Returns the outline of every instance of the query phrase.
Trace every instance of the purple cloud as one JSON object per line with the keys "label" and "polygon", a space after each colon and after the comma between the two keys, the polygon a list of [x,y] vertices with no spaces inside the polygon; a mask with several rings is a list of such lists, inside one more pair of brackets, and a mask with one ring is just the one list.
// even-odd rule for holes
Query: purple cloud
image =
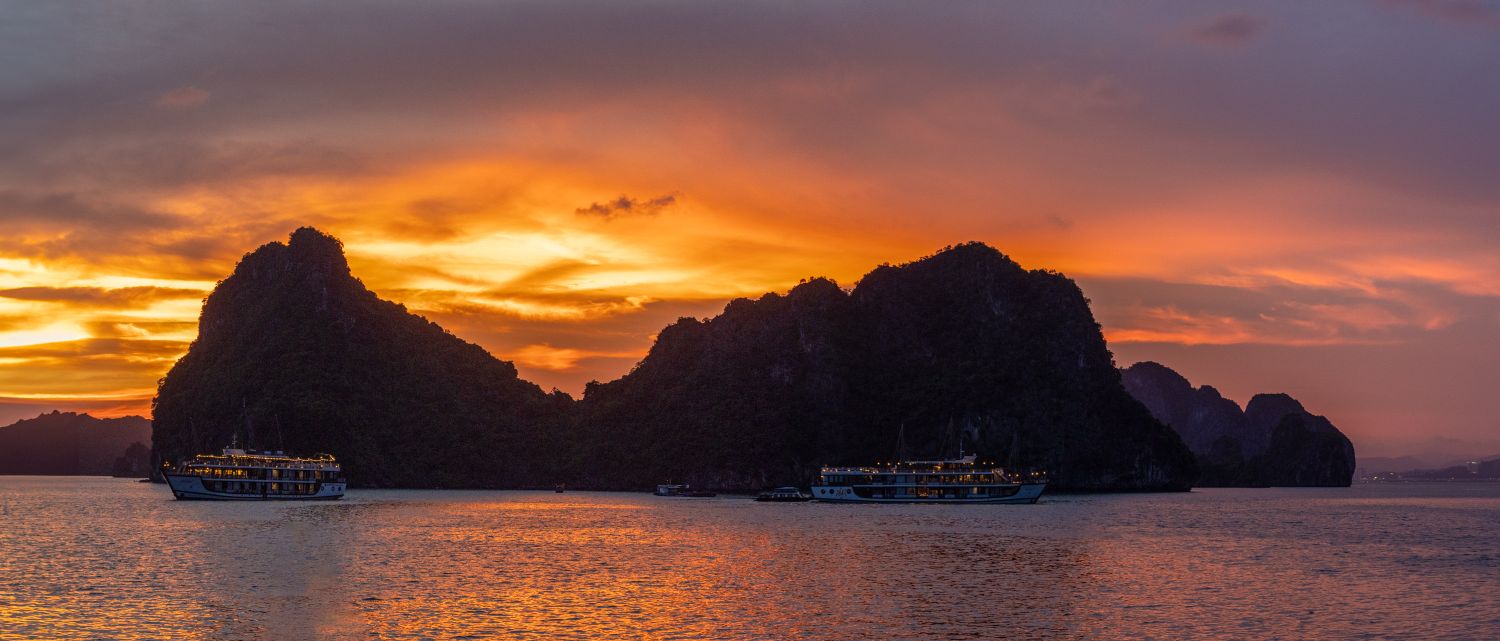
{"label": "purple cloud", "polygon": [[1264,29],[1264,21],[1259,18],[1239,13],[1233,13],[1220,16],[1210,21],[1195,26],[1189,30],[1188,35],[1199,43],[1218,46],[1241,46],[1258,36]]}

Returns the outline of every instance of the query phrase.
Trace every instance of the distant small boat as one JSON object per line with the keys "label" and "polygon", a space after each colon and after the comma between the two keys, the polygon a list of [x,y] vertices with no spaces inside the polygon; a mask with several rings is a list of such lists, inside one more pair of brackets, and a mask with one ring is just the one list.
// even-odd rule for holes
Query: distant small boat
{"label": "distant small boat", "polygon": [[662,484],[657,486],[653,494],[657,496],[700,498],[715,497],[716,493],[704,490],[693,490],[689,485],[681,484]]}
{"label": "distant small boat", "polygon": [[758,494],[755,500],[761,502],[801,502],[810,501],[812,497],[801,492],[799,488],[793,487],[781,487]]}
{"label": "distant small boat", "polygon": [[256,452],[225,447],[221,455],[197,455],[176,466],[164,463],[164,475],[176,498],[180,500],[336,500],[343,496],[347,483],[340,466],[333,456],[324,454],[307,457],[290,456],[282,452]]}
{"label": "distant small boat", "polygon": [[554,489],[555,493],[565,493],[565,484],[560,483],[556,484]]}

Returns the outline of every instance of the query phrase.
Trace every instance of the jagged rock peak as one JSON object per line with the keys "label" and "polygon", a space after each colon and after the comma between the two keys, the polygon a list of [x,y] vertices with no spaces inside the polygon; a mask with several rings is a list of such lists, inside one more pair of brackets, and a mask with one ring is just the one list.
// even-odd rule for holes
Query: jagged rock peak
{"label": "jagged rock peak", "polygon": [[1282,416],[1294,413],[1306,413],[1305,407],[1298,401],[1286,393],[1262,393],[1254,396],[1246,406],[1245,412],[1250,421],[1255,422],[1259,416],[1270,416],[1275,418],[1270,423],[1278,422]]}
{"label": "jagged rock peak", "polygon": [[1121,377],[1126,389],[1152,411],[1153,415],[1176,430],[1198,458],[1205,485],[1349,485],[1356,461],[1352,443],[1327,418],[1309,413],[1300,402],[1286,394],[1259,394],[1252,398],[1242,413],[1234,402],[1223,398],[1215,388],[1206,385],[1195,389],[1183,376],[1158,363],[1142,362],[1124,370]]}
{"label": "jagged rock peak", "polygon": [[992,276],[998,272],[1014,274],[1027,271],[1000,250],[978,241],[970,241],[946,247],[932,254],[910,262],[896,265],[882,264],[861,279],[860,285],[896,273],[914,274],[927,272],[962,273],[980,276]]}
{"label": "jagged rock peak", "polygon": [[1168,385],[1180,388],[1193,388],[1191,382],[1179,373],[1159,363],[1152,361],[1143,361],[1126,368],[1141,377],[1148,377],[1159,384]]}
{"label": "jagged rock peak", "polygon": [[847,296],[836,282],[827,278],[819,277],[803,281],[789,291],[787,297],[794,301],[807,301],[824,300],[832,298],[841,299]]}
{"label": "jagged rock peak", "polygon": [[931,255],[913,262],[916,263],[980,264],[1005,264],[1016,265],[1016,263],[1005,254],[992,246],[979,241],[967,241],[943,248]]}
{"label": "jagged rock peak", "polygon": [[219,448],[236,440],[250,447],[337,454],[354,483],[383,486],[512,486],[556,468],[547,448],[567,415],[569,399],[547,395],[534,384],[519,379],[515,367],[396,303],[380,299],[349,272],[341,242],[313,227],[294,230],[285,243],[273,241],[249,253],[204,301],[197,340],[161,381],[154,404],[154,443],[156,456],[171,459]]}
{"label": "jagged rock peak", "polygon": [[305,226],[292,231],[286,244],[275,242],[268,243],[245,255],[233,273],[253,279],[272,277],[288,272],[319,273],[323,275],[352,277],[343,249],[343,243],[336,238],[313,227]]}

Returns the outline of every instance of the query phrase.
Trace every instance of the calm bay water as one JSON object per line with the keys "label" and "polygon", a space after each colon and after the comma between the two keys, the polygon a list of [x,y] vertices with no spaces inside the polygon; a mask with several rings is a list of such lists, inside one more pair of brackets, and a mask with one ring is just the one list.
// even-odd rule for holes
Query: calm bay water
{"label": "calm bay water", "polygon": [[0,477],[0,639],[415,639],[419,638],[634,639],[754,638],[761,639],[1500,639],[1500,484],[1374,484],[1345,489],[1198,490],[1190,494],[1047,497],[1035,506],[885,506],[755,503],[745,498],[669,499],[637,494],[421,491],[354,491],[342,502],[308,504],[177,502],[163,486],[99,478]]}

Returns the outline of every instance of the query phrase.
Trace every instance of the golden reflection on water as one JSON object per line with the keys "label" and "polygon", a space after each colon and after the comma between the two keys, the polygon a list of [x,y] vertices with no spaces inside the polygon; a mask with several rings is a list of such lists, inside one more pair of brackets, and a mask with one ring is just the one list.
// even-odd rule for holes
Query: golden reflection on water
{"label": "golden reflection on water", "polygon": [[1400,495],[1397,489],[1207,491],[1175,495],[1050,498],[1035,506],[881,506],[755,503],[744,498],[672,499],[641,494],[489,492],[357,491],[335,504],[173,502],[162,487],[105,479],[0,478],[6,507],[0,549],[0,639],[172,638],[177,639],[787,639],[874,638],[945,639],[1324,638],[1425,636],[1439,624],[1459,639],[1500,628],[1500,582],[1493,542],[1500,533],[1500,489],[1459,497]]}

